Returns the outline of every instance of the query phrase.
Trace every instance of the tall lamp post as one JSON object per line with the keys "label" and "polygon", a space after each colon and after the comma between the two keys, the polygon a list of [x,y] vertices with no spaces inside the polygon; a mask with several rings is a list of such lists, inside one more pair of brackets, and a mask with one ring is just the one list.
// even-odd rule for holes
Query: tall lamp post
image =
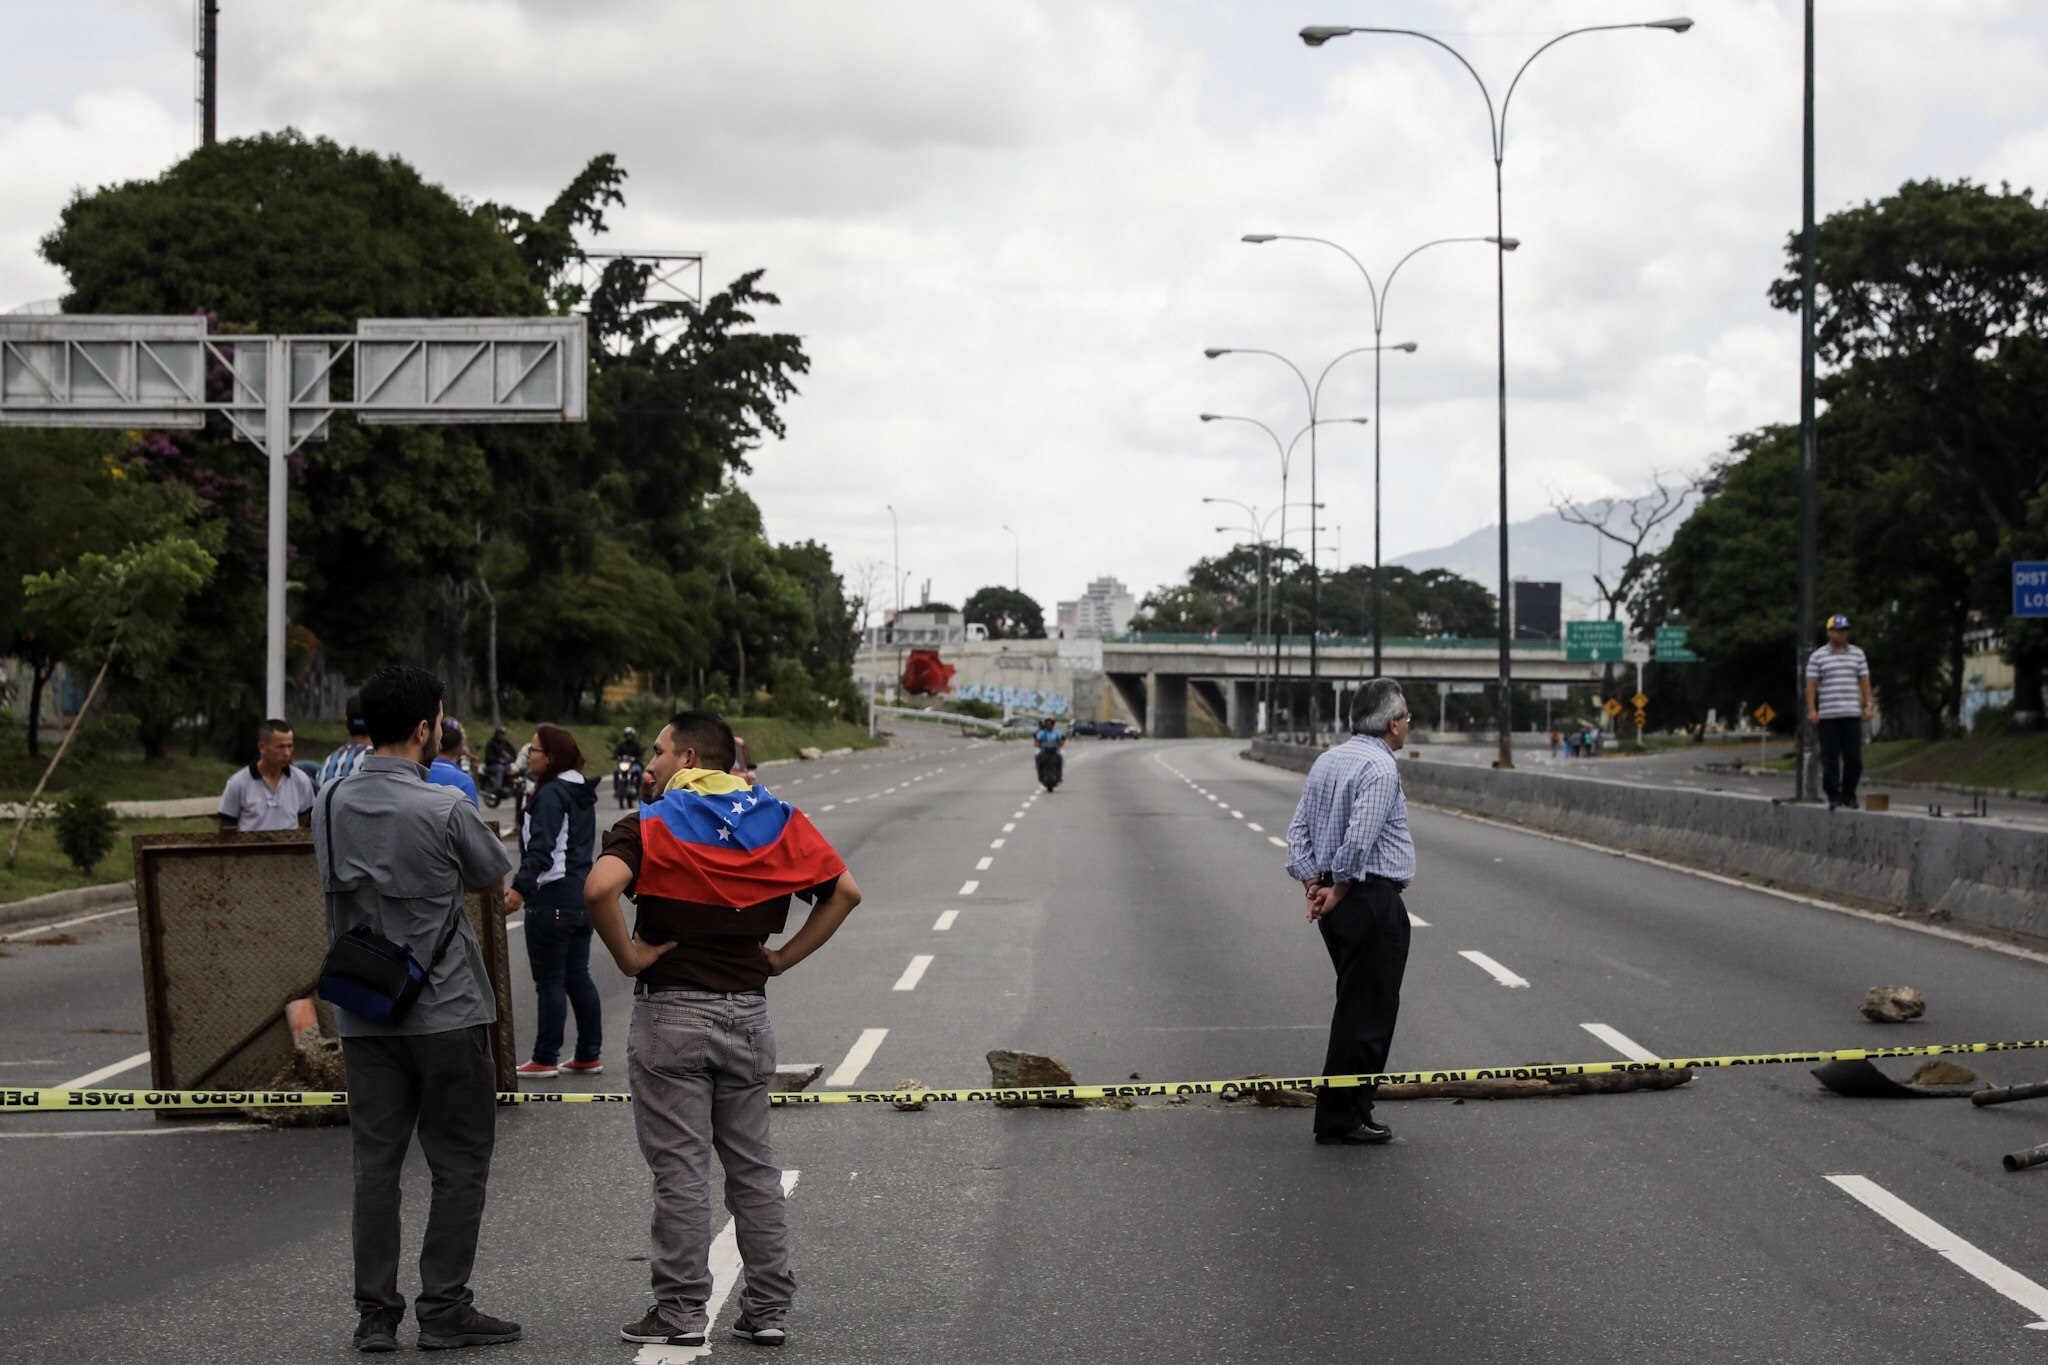
{"label": "tall lamp post", "polygon": [[1373,558],[1371,631],[1373,638],[1373,677],[1383,676],[1381,564],[1381,368],[1381,353],[1377,345],[1383,341],[1386,299],[1396,275],[1409,259],[1430,247],[1456,243],[1494,243],[1511,252],[1520,245],[1518,238],[1501,240],[1488,236],[1454,237],[1426,241],[1399,259],[1378,285],[1357,256],[1338,243],[1324,238],[1293,234],[1250,233],[1242,236],[1243,243],[1262,244],[1274,241],[1295,241],[1322,244],[1342,253],[1358,269],[1367,286],[1372,305],[1373,330],[1376,346],[1374,354],[1373,467]]}
{"label": "tall lamp post", "polygon": [[1693,26],[1691,18],[1679,17],[1647,22],[1588,26],[1564,32],[1540,45],[1517,69],[1497,110],[1489,87],[1459,50],[1432,34],[1412,29],[1364,26],[1308,26],[1299,31],[1301,39],[1310,47],[1320,47],[1335,38],[1357,34],[1406,36],[1432,43],[1452,56],[1472,76],[1487,105],[1492,156],[1495,169],[1497,297],[1497,400],[1499,441],[1498,472],[1498,555],[1499,559],[1498,646],[1500,735],[1497,767],[1512,768],[1513,693],[1511,671],[1509,541],[1507,482],[1507,431],[1504,291],[1506,246],[1503,177],[1505,122],[1514,89],[1535,59],[1565,39],[1587,33],[1633,29],[1654,29],[1683,34]]}
{"label": "tall lamp post", "polygon": [[[1234,354],[1259,355],[1279,361],[1295,374],[1303,387],[1308,406],[1310,451],[1310,502],[1319,502],[1316,428],[1323,424],[1318,416],[1321,387],[1331,372],[1341,361],[1352,356],[1392,349],[1413,353],[1418,344],[1410,340],[1386,349],[1378,345],[1352,348],[1330,359],[1312,385],[1299,366],[1277,352],[1258,348],[1206,348],[1204,354],[1211,359]],[[1319,642],[1320,608],[1320,573],[1316,566],[1316,529],[1312,525],[1309,563],[1311,575],[1310,634],[1310,673],[1309,734],[1312,743],[1318,738],[1320,661]],[[1365,424],[1368,419],[1352,419],[1358,424]]]}
{"label": "tall lamp post", "polygon": [[1806,0],[1804,20],[1804,95],[1801,294],[1799,517],[1798,536],[1798,620],[1794,688],[1797,710],[1795,758],[1795,801],[1813,801],[1811,773],[1814,733],[1802,699],[1805,662],[1816,646],[1817,486],[1817,431],[1815,415],[1815,353],[1817,246],[1815,188],[1814,0]]}
{"label": "tall lamp post", "polygon": [[[1291,504],[1287,502],[1289,471],[1293,449],[1303,436],[1311,434],[1317,426],[1339,424],[1367,424],[1369,419],[1359,418],[1314,419],[1296,432],[1290,440],[1283,442],[1273,428],[1258,419],[1230,414],[1202,413],[1200,417],[1201,422],[1230,421],[1247,423],[1264,431],[1273,442],[1280,457],[1281,473],[1281,505],[1278,510],[1281,518],[1281,529],[1276,541],[1283,545],[1288,534],[1285,513]],[[1273,639],[1274,669],[1274,685],[1277,689],[1282,657],[1282,637],[1276,627]],[[1211,358],[1228,352],[1221,350],[1205,352]]]}
{"label": "tall lamp post", "polygon": [[[1271,593],[1268,583],[1268,548],[1270,540],[1266,532],[1273,518],[1284,514],[1291,507],[1320,509],[1320,505],[1307,503],[1283,504],[1261,516],[1256,506],[1234,499],[1204,496],[1201,500],[1205,505],[1225,505],[1238,508],[1246,513],[1250,524],[1242,527],[1217,526],[1216,533],[1243,531],[1252,535],[1258,551],[1258,575],[1255,588],[1254,642],[1269,629],[1267,616],[1271,609]],[[1254,654],[1255,686],[1267,682],[1260,674],[1260,656]],[[1268,715],[1274,712],[1269,704]]]}
{"label": "tall lamp post", "polygon": [[1021,539],[1012,528],[1005,524],[1000,528],[1013,537],[1014,567],[1014,588],[1021,593]]}

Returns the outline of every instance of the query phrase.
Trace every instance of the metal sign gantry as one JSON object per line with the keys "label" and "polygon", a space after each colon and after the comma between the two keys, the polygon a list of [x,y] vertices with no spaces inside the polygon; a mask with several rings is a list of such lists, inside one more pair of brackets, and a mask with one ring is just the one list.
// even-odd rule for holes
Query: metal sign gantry
{"label": "metal sign gantry", "polygon": [[[0,315],[0,426],[198,430],[214,412],[267,457],[268,479],[266,654],[266,715],[285,716],[286,532],[286,458],[307,441],[323,439],[335,414],[348,412],[365,424],[580,422],[585,419],[588,369],[586,320],[579,317],[423,319],[360,319],[354,336],[214,335],[202,316]],[[331,380],[345,361],[352,376],[352,397],[337,398]]]}

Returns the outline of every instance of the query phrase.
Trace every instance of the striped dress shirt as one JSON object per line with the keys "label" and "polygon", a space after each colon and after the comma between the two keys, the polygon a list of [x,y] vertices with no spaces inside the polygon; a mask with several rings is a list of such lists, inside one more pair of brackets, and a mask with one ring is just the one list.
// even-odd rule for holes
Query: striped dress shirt
{"label": "striped dress shirt", "polygon": [[1297,881],[1308,881],[1325,872],[1340,883],[1355,883],[1372,874],[1405,884],[1415,879],[1417,865],[1398,768],[1393,753],[1381,737],[1360,735],[1316,758],[1287,834],[1288,874]]}

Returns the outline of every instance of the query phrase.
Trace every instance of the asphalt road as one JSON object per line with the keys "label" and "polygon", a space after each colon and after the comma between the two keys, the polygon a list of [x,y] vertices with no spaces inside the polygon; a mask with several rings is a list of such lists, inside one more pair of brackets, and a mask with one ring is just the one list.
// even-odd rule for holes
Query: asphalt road
{"label": "asphalt road", "polygon": [[[1707,1073],[1676,1092],[1508,1102],[1386,1104],[1398,1141],[1379,1150],[1313,1146],[1305,1113],[1202,1101],[1117,1112],[827,1107],[777,1112],[801,1282],[788,1360],[980,1360],[1019,1356],[1154,1361],[1793,1361],[2039,1358],[2048,1340],[2048,1171],[2006,1175],[2000,1154],[2048,1139],[2048,1109],[1839,1099],[1791,1067]],[[1076,743],[1062,789],[1035,799],[1024,748],[925,736],[891,751],[770,772],[769,785],[808,808],[859,874],[868,899],[836,941],[770,990],[782,1058],[847,1072],[862,1037],[887,1030],[847,1084],[985,1084],[985,1050],[1020,1046],[1061,1056],[1084,1079],[1195,1079],[1315,1070],[1330,996],[1329,964],[1270,841],[1284,833],[1300,779],[1241,760],[1233,743]],[[1418,808],[1414,942],[1393,1066],[1428,1067],[2043,1036],[2048,965]],[[276,1131],[52,1115],[0,1119],[0,1360],[341,1361],[349,1334],[346,1130]],[[481,1307],[522,1320],[527,1340],[490,1353],[506,1362],[691,1359],[619,1344],[614,1328],[645,1308],[647,1180],[623,1106],[504,1110],[477,1285]],[[76,943],[7,943],[0,965],[0,1079],[62,1083],[140,1051],[141,1010],[132,915],[73,930]],[[1925,1023],[1881,1028],[1855,1011],[1869,985],[1918,985],[1931,1002]],[[578,1085],[621,1085],[627,985],[602,966],[613,1073]],[[1993,1083],[2048,1075],[2048,1055],[2014,1052],[1971,1061]],[[711,1355],[743,1358],[758,1348],[714,1335]],[[1528,984],[1505,987],[1469,951]]]}

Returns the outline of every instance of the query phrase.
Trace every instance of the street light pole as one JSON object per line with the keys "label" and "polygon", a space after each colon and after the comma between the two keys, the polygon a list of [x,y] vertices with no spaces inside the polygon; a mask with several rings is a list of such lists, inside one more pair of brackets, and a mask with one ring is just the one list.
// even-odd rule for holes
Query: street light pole
{"label": "street light pole", "polygon": [[1813,800],[1810,772],[1814,733],[1804,705],[1804,669],[1815,647],[1817,543],[1817,431],[1815,411],[1815,348],[1817,260],[1817,231],[1815,217],[1815,135],[1814,0],[1805,0],[1800,377],[1800,427],[1798,565],[1798,616],[1794,694],[1797,709],[1794,800]]}
{"label": "street light pole", "polygon": [[1638,23],[1585,26],[1557,35],[1536,48],[1516,71],[1496,112],[1489,87],[1459,50],[1435,35],[1418,30],[1367,26],[1308,26],[1299,35],[1309,47],[1320,47],[1334,38],[1357,34],[1407,36],[1431,43],[1451,55],[1477,83],[1487,106],[1495,178],[1496,226],[1498,470],[1498,556],[1499,560],[1498,651],[1500,735],[1497,768],[1512,769],[1513,700],[1510,639],[1511,584],[1509,543],[1505,331],[1505,255],[1503,162],[1507,113],[1515,88],[1535,59],[1565,39],[1587,33],[1631,29],[1658,29],[1682,35],[1694,25],[1691,19],[1682,17]]}
{"label": "street light pole", "polygon": [[1005,524],[1000,528],[1013,536],[1014,566],[1014,587],[1021,594],[1021,539],[1012,528]]}
{"label": "street light pole", "polygon": [[[1280,456],[1281,472],[1281,504],[1278,510],[1281,521],[1281,529],[1276,542],[1284,548],[1287,532],[1285,512],[1292,506],[1287,500],[1289,469],[1294,448],[1303,435],[1311,435],[1317,426],[1336,424],[1366,424],[1369,419],[1361,418],[1313,419],[1301,428],[1290,441],[1283,443],[1276,432],[1264,422],[1249,417],[1227,414],[1202,413],[1199,419],[1204,422],[1219,421],[1234,421],[1243,422],[1259,427],[1273,441]],[[1281,671],[1282,637],[1276,627],[1273,640],[1274,658],[1274,687],[1277,692]],[[1231,353],[1230,348],[1210,348],[1204,352],[1211,359]],[[1271,352],[1258,351],[1249,353],[1270,355],[1293,367],[1291,363]],[[1331,362],[1332,367],[1338,361],[1359,351],[1346,351]],[[1312,629],[1311,642],[1312,671],[1315,658]],[[1315,406],[1314,391],[1311,391],[1310,403],[1312,414]],[[1317,603],[1312,595],[1312,614]],[[1269,613],[1269,624],[1276,613]],[[1312,439],[1312,469],[1314,444]],[[1298,376],[1302,373],[1296,367],[1295,371]]]}
{"label": "street light pole", "polygon": [[[1434,239],[1409,250],[1386,274],[1384,283],[1377,283],[1357,256],[1339,243],[1326,238],[1297,234],[1247,233],[1240,239],[1247,244],[1262,244],[1274,241],[1297,241],[1325,245],[1343,254],[1364,278],[1371,302],[1374,338],[1373,485],[1373,555],[1372,596],[1373,676],[1383,676],[1381,557],[1382,440],[1381,401],[1383,340],[1386,301],[1395,277],[1408,260],[1430,247],[1458,243],[1496,242],[1494,237],[1477,236]],[[1506,239],[1505,249],[1511,251],[1521,244],[1515,239]],[[1412,343],[1398,349],[1415,350]]]}

